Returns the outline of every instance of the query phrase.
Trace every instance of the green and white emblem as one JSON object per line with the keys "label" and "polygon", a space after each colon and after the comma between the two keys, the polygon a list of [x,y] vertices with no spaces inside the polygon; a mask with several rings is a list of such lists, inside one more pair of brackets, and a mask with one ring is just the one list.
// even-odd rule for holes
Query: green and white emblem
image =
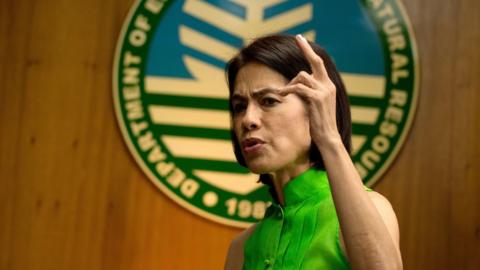
{"label": "green and white emblem", "polygon": [[390,165],[401,147],[410,127],[416,106],[418,77],[417,60],[412,32],[400,3],[395,0],[343,1],[225,0],[181,0],[175,1],[139,0],[129,13],[118,42],[113,72],[113,95],[117,119],[124,138],[134,158],[151,181],[168,196],[187,209],[212,220],[233,226],[244,227],[261,219],[270,200],[267,189],[257,182],[258,177],[236,163],[229,135],[228,90],[225,83],[224,66],[240,47],[248,43],[255,37],[275,33],[302,34],[325,48],[334,59],[346,85],[352,107],[353,135],[353,160],[365,183],[371,186]]}

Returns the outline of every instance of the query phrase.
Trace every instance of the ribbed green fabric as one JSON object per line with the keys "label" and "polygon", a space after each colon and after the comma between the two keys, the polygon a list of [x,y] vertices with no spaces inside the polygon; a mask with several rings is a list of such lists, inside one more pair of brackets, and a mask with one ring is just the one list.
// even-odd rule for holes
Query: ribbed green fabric
{"label": "ribbed green fabric", "polygon": [[258,224],[255,230],[245,243],[244,250],[244,270],[275,269],[303,269],[307,270],[318,269],[351,269],[341,249],[338,236],[339,224],[330,190],[326,172],[310,168],[286,184],[284,190],[285,207],[274,202],[267,210],[264,219]]}

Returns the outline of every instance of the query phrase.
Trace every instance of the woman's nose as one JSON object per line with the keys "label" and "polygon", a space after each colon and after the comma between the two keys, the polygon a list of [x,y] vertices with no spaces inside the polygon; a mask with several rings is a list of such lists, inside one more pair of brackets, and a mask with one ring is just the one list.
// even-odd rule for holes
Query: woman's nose
{"label": "woman's nose", "polygon": [[244,116],[242,120],[242,125],[244,129],[244,130],[249,131],[254,130],[259,128],[261,124],[260,117],[260,113],[256,107],[254,106],[248,106],[245,112]]}

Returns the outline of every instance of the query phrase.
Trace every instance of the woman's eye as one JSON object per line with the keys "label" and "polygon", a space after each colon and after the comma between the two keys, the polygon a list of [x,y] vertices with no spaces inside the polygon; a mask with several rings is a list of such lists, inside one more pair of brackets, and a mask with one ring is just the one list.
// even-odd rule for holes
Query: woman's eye
{"label": "woman's eye", "polygon": [[267,97],[262,99],[262,105],[268,106],[272,106],[278,103],[279,101],[273,98],[272,98]]}

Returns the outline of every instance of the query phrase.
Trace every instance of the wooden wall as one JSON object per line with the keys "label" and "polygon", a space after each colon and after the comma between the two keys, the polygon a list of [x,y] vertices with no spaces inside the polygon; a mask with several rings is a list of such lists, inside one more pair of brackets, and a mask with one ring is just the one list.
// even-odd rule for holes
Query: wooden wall
{"label": "wooden wall", "polygon": [[[213,223],[184,210],[157,190],[144,176],[126,148],[116,123],[111,96],[111,75],[113,54],[118,34],[132,0],[37,1],[17,0],[0,0],[0,269],[221,269],[229,242],[239,230]],[[400,155],[375,189],[390,199],[398,215],[401,232],[401,243],[405,269],[480,269],[480,105],[480,0],[403,0],[416,33],[421,63],[421,85],[418,109],[411,132]]]}

